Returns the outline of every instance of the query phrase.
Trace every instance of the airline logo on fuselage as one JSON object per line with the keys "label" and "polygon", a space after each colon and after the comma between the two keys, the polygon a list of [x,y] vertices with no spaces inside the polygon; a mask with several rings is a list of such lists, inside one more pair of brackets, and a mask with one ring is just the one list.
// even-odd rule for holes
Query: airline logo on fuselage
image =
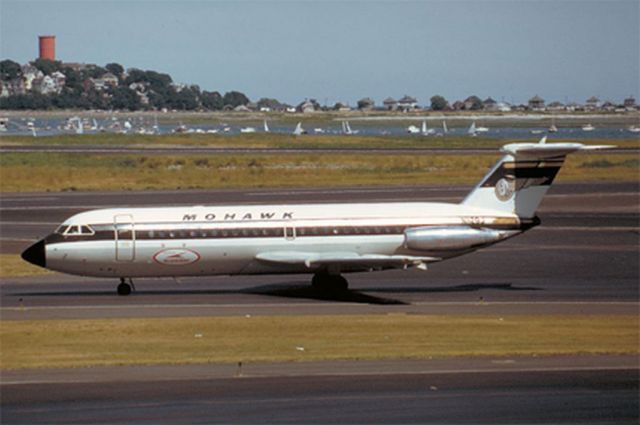
{"label": "airline logo on fuselage", "polygon": [[264,220],[285,220],[293,218],[293,212],[284,212],[280,213],[276,212],[242,213],[223,213],[217,214],[213,213],[203,214],[184,214],[182,220],[185,221],[231,221]]}

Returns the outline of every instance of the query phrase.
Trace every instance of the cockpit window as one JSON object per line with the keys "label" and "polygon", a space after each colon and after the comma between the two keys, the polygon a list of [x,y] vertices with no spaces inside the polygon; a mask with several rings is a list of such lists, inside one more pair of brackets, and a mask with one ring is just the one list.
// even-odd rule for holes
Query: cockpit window
{"label": "cockpit window", "polygon": [[80,233],[84,235],[92,235],[95,233],[91,227],[87,225],[82,225],[84,226],[80,226]]}
{"label": "cockpit window", "polygon": [[90,226],[86,225],[71,225],[73,226],[69,226],[65,229],[64,230],[64,234],[67,236],[90,235],[92,235],[96,233],[94,231]]}
{"label": "cockpit window", "polygon": [[80,226],[74,225],[73,226],[69,226],[69,227],[65,233],[67,235],[80,235]]}
{"label": "cockpit window", "polygon": [[67,231],[69,226],[64,225],[60,225],[56,230],[55,233],[59,234],[63,234]]}

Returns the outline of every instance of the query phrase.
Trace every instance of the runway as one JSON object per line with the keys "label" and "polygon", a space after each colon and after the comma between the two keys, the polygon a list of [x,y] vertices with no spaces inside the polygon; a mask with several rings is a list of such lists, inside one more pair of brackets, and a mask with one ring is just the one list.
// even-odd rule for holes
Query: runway
{"label": "runway", "polygon": [[[374,313],[471,314],[634,314],[638,312],[640,209],[638,183],[560,185],[552,188],[541,208],[542,225],[518,237],[475,253],[432,265],[428,271],[402,270],[348,275],[350,292],[326,293],[309,288],[309,275],[216,277],[137,280],[135,296],[123,298],[115,295],[115,281],[53,274],[34,278],[5,279],[0,286],[0,310],[4,320],[63,318],[138,317],[257,314],[351,314]],[[281,190],[197,191],[125,193],[67,193],[3,196],[1,230],[3,252],[18,253],[36,239],[47,234],[68,216],[83,210],[118,205],[208,204],[274,202],[314,202],[375,201],[407,199],[457,202],[467,192],[468,188],[417,187],[413,188],[369,188]]]}
{"label": "runway", "polygon": [[[126,367],[2,372],[2,423],[266,423],[638,423],[639,357],[632,356],[573,356],[442,359],[269,364]],[[497,246],[431,266],[427,272],[411,270],[349,275],[350,291],[335,293],[318,292],[309,287],[307,275],[214,277],[171,280],[148,279],[136,282],[137,293],[125,298],[115,295],[115,282],[53,274],[41,277],[6,279],[0,283],[1,320],[234,315],[365,314],[465,314],[469,315],[556,314],[634,315],[639,313],[640,247],[640,190],[635,183],[570,184],[553,186],[540,211],[542,226]],[[220,204],[418,200],[458,202],[468,191],[469,187],[436,187],[195,191],[127,193],[54,193],[5,195],[2,199],[0,227],[3,253],[16,253],[72,214],[89,209],[119,205]]]}
{"label": "runway", "polygon": [[[638,371],[631,358],[603,358],[601,368],[570,365],[571,358],[554,358],[550,360],[522,359],[493,360],[487,359],[458,359],[411,364],[412,372],[385,372],[387,365],[383,361],[373,373],[340,373],[348,365],[337,363],[309,365],[309,369],[325,366],[323,374],[288,375],[281,371],[273,375],[251,376],[251,366],[247,367],[246,375],[238,374],[236,365],[226,368],[237,371],[235,377],[212,378],[204,366],[194,368],[201,376],[175,376],[169,368],[139,368],[144,373],[151,373],[157,378],[149,379],[130,369],[108,368],[93,375],[118,371],[116,379],[49,383],[17,383],[3,385],[2,424],[59,423],[317,423],[416,423],[463,423],[486,424],[517,423],[638,423]],[[469,361],[474,367],[464,367]],[[122,372],[133,372],[128,377]]]}

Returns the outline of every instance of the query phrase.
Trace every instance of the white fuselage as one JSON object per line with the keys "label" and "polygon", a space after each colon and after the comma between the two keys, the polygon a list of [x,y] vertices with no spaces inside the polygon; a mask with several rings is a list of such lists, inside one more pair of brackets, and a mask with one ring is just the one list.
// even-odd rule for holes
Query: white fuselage
{"label": "white fuselage", "polygon": [[[519,218],[515,215],[455,204],[437,203],[370,203],[366,204],[310,204],[282,205],[101,209],[77,214],[64,222],[57,232],[45,238],[46,268],[72,274],[107,277],[149,277],[316,272],[317,268],[308,263],[292,261],[262,261],[264,256],[331,255],[348,258],[358,255],[425,257],[440,260],[456,256],[505,239],[523,231]],[[416,229],[450,229],[493,229],[490,239],[471,240],[467,243],[464,238],[455,245],[443,246],[429,240],[429,245],[420,244],[417,250],[407,244],[407,232]],[[371,270],[389,267],[365,266],[345,260],[339,263],[339,272]]]}

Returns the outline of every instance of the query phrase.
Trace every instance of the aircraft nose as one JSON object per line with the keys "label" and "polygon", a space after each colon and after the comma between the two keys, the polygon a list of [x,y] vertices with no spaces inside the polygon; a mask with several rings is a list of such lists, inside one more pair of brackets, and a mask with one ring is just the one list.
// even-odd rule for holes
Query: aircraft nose
{"label": "aircraft nose", "polygon": [[24,260],[35,265],[45,268],[46,267],[45,244],[45,240],[40,240],[26,249],[21,255]]}

